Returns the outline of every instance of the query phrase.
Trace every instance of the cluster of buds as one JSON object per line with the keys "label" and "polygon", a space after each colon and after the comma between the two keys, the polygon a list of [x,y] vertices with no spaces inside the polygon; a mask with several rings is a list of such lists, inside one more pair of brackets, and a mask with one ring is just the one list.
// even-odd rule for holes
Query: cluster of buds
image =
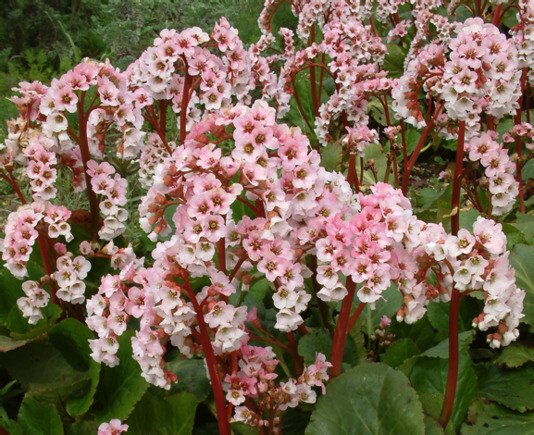
{"label": "cluster of buds", "polygon": [[259,347],[243,344],[240,351],[239,370],[233,374],[227,374],[224,380],[224,387],[227,391],[226,397],[228,401],[235,406],[233,420],[243,422],[253,427],[267,426],[269,422],[264,417],[268,416],[273,421],[276,428],[281,422],[275,416],[278,412],[282,412],[289,408],[295,408],[300,402],[312,404],[316,402],[317,395],[313,387],[320,387],[325,392],[325,383],[328,379],[327,369],[332,365],[326,361],[324,354],[317,354],[314,364],[304,368],[302,374],[296,379],[291,378],[278,384],[274,381],[279,377],[274,371],[278,363],[275,355],[270,347]]}

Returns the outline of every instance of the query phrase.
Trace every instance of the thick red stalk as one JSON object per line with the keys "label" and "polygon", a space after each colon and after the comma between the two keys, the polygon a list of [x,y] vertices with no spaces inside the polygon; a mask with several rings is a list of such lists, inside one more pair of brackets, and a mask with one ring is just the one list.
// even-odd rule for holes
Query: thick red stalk
{"label": "thick red stalk", "polygon": [[218,424],[220,434],[227,435],[231,434],[227,413],[226,403],[224,394],[211,341],[209,335],[207,326],[204,320],[202,309],[199,305],[193,290],[191,286],[186,271],[183,276],[184,281],[188,295],[194,307],[196,313],[201,341],[205,356],[215,401]]}
{"label": "thick red stalk", "polygon": [[350,153],[349,156],[347,179],[348,183],[357,191],[355,192],[359,192],[359,187],[358,178],[356,172],[356,154],[354,153]]}
{"label": "thick red stalk", "polygon": [[180,117],[180,144],[183,144],[185,142],[186,132],[187,108],[189,103],[188,94],[191,78],[187,71],[187,63],[186,65],[186,69],[183,88],[182,93],[182,97]]}
{"label": "thick red stalk", "polygon": [[301,364],[300,364],[298,352],[296,342],[295,340],[293,331],[288,331],[287,334],[289,345],[290,345],[291,353],[296,371],[299,376],[302,372]]}
{"label": "thick red stalk", "polygon": [[437,105],[433,116],[431,120],[427,124],[408,162],[404,162],[404,167],[402,183],[402,191],[405,196],[407,193],[409,180],[411,172],[415,163],[431,129],[433,125],[443,106],[441,105]]}
{"label": "thick red stalk", "polygon": [[458,347],[458,326],[460,302],[460,298],[459,291],[453,287],[451,301],[449,319],[449,363],[447,381],[444,401],[439,421],[442,427],[446,427],[452,413],[455,394],[457,385],[459,352]]}
{"label": "thick red stalk", "polygon": [[502,16],[500,13],[502,9],[503,5],[501,4],[499,4],[495,10],[494,13],[492,24],[498,27],[499,24]]}
{"label": "thick red stalk", "polygon": [[366,303],[365,302],[361,302],[357,309],[350,318],[347,328],[346,333],[349,334],[362,312],[366,305]]}
{"label": "thick red stalk", "polygon": [[96,241],[99,228],[100,217],[99,212],[99,206],[97,198],[92,188],[91,179],[87,171],[87,162],[91,159],[89,149],[87,133],[87,119],[84,115],[84,103],[85,91],[82,91],[80,98],[77,104],[79,133],[78,140],[78,144],[80,149],[86,184],[87,193],[89,201],[91,215],[92,237]]}
{"label": "thick red stalk", "polygon": [[330,377],[333,378],[341,373],[342,367],[343,356],[347,335],[347,329],[349,321],[350,312],[355,292],[355,284],[350,277],[347,277],[346,286],[348,293],[343,300],[335,331],[330,360],[332,364],[332,368],[330,370]]}
{"label": "thick red stalk", "polygon": [[[442,409],[440,417],[440,423],[444,429],[447,425],[452,413],[457,384],[458,374],[459,353],[458,344],[458,335],[459,329],[458,324],[460,304],[460,296],[458,291],[453,285],[449,316],[449,363],[447,381],[445,395]],[[458,141],[453,185],[451,210],[451,230],[453,235],[457,235],[459,228],[459,210],[462,172],[465,137],[465,121],[461,121],[459,124]]]}

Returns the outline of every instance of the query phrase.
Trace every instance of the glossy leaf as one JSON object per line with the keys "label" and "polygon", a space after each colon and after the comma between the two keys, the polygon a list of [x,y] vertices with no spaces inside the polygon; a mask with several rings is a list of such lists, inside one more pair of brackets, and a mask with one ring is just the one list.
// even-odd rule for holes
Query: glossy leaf
{"label": "glossy leaf", "polygon": [[192,433],[197,403],[195,396],[189,393],[182,393],[170,395],[165,397],[152,395],[147,393],[138,403],[128,419],[129,428],[129,432],[134,433],[147,433],[163,435],[184,435]]}
{"label": "glossy leaf", "polygon": [[311,435],[343,434],[410,433],[415,435],[424,433],[423,410],[416,393],[410,385],[405,375],[384,364],[362,364],[344,373],[331,381],[327,388],[327,394],[319,399],[316,409],[312,414],[311,421],[306,430],[306,434]]}
{"label": "glossy leaf", "polygon": [[472,435],[487,434],[495,435],[524,434],[534,433],[534,412],[522,414],[512,411],[495,403],[483,399],[479,399],[470,406],[467,421],[461,426],[461,433],[465,435]]}
{"label": "glossy leaf", "polygon": [[534,367],[530,366],[515,370],[497,367],[492,364],[488,369],[479,374],[480,396],[497,402],[509,408],[522,412],[534,409]]}

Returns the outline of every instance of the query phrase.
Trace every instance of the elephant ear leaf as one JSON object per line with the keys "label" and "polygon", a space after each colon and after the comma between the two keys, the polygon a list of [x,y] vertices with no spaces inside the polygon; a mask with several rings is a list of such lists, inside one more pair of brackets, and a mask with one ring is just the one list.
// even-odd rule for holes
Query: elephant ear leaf
{"label": "elephant ear leaf", "polygon": [[326,395],[320,399],[315,410],[312,414],[310,423],[305,430],[307,435],[367,434],[386,433],[409,433],[414,435],[425,434],[425,427],[423,409],[416,392],[410,385],[408,378],[402,373],[382,363],[358,365],[332,380],[328,386]]}

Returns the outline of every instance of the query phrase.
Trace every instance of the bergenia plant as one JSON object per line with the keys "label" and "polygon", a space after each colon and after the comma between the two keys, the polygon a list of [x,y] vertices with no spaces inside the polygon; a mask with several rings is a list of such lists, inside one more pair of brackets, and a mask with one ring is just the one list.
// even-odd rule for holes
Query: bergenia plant
{"label": "bergenia plant", "polygon": [[[58,414],[66,425],[69,418],[96,423],[102,435],[140,428],[136,414],[155,395],[185,389],[191,380],[174,369],[173,361],[202,360],[201,377],[208,377],[212,394],[202,397],[216,417],[219,432],[226,435],[247,425],[262,433],[282,433],[287,428],[288,409],[300,409],[299,430],[309,433],[344,433],[343,419],[354,419],[348,405],[334,412],[338,420],[328,423],[323,410],[340,398],[341,381],[364,385],[350,393],[349,404],[379,394],[364,375],[367,361],[381,360],[371,377],[402,379],[405,392],[395,390],[414,413],[404,416],[401,406],[390,412],[394,420],[421,433],[432,424],[441,430],[458,430],[470,409],[467,427],[478,424],[469,406],[477,400],[477,382],[467,393],[458,366],[474,371],[467,349],[475,335],[464,325],[471,324],[494,350],[518,340],[522,318],[526,292],[516,280],[507,232],[518,238],[514,220],[527,219],[534,129],[530,123],[534,53],[534,5],[530,2],[354,1],[288,1],[297,21],[293,30],[274,25],[280,0],[267,0],[258,22],[264,36],[247,48],[224,17],[208,33],[198,28],[167,30],[124,71],[88,58],[49,85],[22,82],[12,99],[19,111],[2,146],[0,176],[12,186],[22,204],[6,222],[1,256],[5,267],[19,280],[15,308],[38,333],[29,333],[19,347],[31,340],[57,340],[60,324],[75,319],[84,325],[84,356],[111,368],[93,383],[82,411],[67,406]],[[126,359],[137,361],[142,378],[156,389],[141,388],[128,408],[112,415],[98,408],[107,373],[120,373]],[[417,189],[413,173],[429,148],[454,158],[439,176],[441,192]],[[426,388],[420,370],[434,358],[445,358],[446,381],[438,392]],[[61,183],[67,180],[78,206],[69,207]],[[1,319],[8,334],[13,322]],[[371,417],[367,429],[381,426]]]}

